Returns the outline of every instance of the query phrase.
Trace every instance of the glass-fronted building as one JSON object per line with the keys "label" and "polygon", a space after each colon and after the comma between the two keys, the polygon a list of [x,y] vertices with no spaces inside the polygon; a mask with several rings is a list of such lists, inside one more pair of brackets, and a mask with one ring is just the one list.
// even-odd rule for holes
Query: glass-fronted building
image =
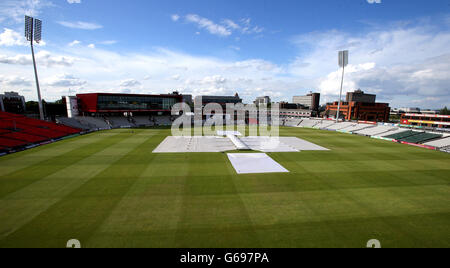
{"label": "glass-fronted building", "polygon": [[173,105],[182,101],[182,95],[151,95],[129,94],[94,93],[90,94],[77,94],[79,113],[114,113],[137,112],[170,112]]}

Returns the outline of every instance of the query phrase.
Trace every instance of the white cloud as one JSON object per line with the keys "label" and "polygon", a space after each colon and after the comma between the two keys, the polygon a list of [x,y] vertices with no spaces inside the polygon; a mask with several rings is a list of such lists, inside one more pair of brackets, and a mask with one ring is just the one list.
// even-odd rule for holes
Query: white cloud
{"label": "white cloud", "polygon": [[81,2],[81,0],[68,0],[66,1],[70,4],[80,4]]}
{"label": "white cloud", "polygon": [[69,43],[70,48],[71,47],[81,44],[81,41],[75,40],[73,42]]}
{"label": "white cloud", "polygon": [[230,46],[228,47],[236,51],[240,51],[242,49],[240,47],[236,46]]}
{"label": "white cloud", "polygon": [[95,49],[96,48],[95,44],[90,44],[89,43],[88,48]]}
{"label": "white cloud", "polygon": [[5,77],[1,75],[0,76],[0,83],[10,86],[31,86],[32,84],[32,82],[27,78],[26,77],[13,75],[14,76]]}
{"label": "white cloud", "polygon": [[[253,58],[239,61],[205,56],[195,56],[180,52],[157,48],[146,53],[121,53],[101,48],[93,50],[86,46],[62,47],[58,54],[39,55],[38,65],[40,77],[50,85],[45,93],[45,99],[60,98],[68,90],[62,86],[77,87],[77,93],[93,92],[163,93],[178,90],[183,93],[199,94],[233,94],[237,92],[248,102],[261,95],[271,95],[275,101],[290,100],[292,96],[306,93],[311,90],[323,92],[323,102],[336,100],[340,85],[340,72],[337,65],[337,51],[346,48],[350,49],[350,64],[346,70],[345,92],[359,88],[368,92],[377,93],[379,101],[390,101],[394,107],[401,106],[409,106],[421,100],[428,100],[419,105],[425,108],[437,108],[450,104],[450,32],[422,26],[386,27],[382,30],[375,30],[357,35],[335,31],[318,32],[295,37],[294,43],[299,49],[298,56],[283,64],[278,64],[263,59]],[[12,76],[24,77],[29,81],[33,81],[30,55],[18,55],[6,50],[11,48],[0,48],[0,73],[6,78]],[[72,74],[74,78],[58,77],[62,73]],[[8,89],[21,91],[21,87],[9,85]],[[26,97],[35,99],[35,95],[26,93]],[[140,82],[133,87],[134,81]],[[129,78],[136,77],[138,81]],[[64,79],[69,81],[57,82]]]}
{"label": "white cloud", "polygon": [[121,87],[127,87],[125,88],[140,86],[141,84],[140,82],[134,79],[126,79],[128,80],[123,80],[120,84]]}
{"label": "white cloud", "polygon": [[13,30],[12,29],[4,28],[4,29],[3,33],[0,33],[0,46],[26,46],[27,42],[24,36]]}
{"label": "white cloud", "polygon": [[223,24],[227,26],[229,28],[235,30],[241,29],[241,27],[236,23],[232,20],[228,19],[224,19],[223,22]]}
{"label": "white cloud", "polygon": [[33,17],[39,16],[44,8],[53,6],[52,2],[48,0],[2,0],[0,3],[0,22],[7,20],[11,20],[17,23],[24,21],[24,15],[35,16]]}
{"label": "white cloud", "polygon": [[[428,24],[404,26],[406,25],[391,27],[387,25],[381,30],[374,30],[361,35],[353,35],[348,33],[336,31],[318,32],[299,36],[294,41],[302,51],[309,51],[294,60],[289,66],[289,70],[292,75],[316,80],[316,88],[322,92],[325,101],[336,101],[340,86],[341,71],[337,68],[337,51],[344,49],[350,49],[350,64],[346,71],[344,91],[350,91],[360,88],[366,91],[378,94],[378,99],[384,101],[391,101],[393,106],[407,105],[414,99],[419,99],[431,96],[440,96],[440,106],[450,102],[450,90],[448,86],[450,82],[450,32],[434,28]],[[428,105],[438,105],[436,102]]]}
{"label": "white cloud", "polygon": [[171,17],[172,21],[177,22],[180,18],[181,17],[177,14],[175,14],[171,15]]}
{"label": "white cloud", "polygon": [[[43,65],[47,67],[60,66],[71,66],[75,62],[75,58],[67,56],[53,56],[50,52],[46,51],[41,51],[36,54],[36,60],[39,65]],[[14,56],[0,55],[0,63],[10,65],[32,65],[32,60],[31,55],[19,54]]]}
{"label": "white cloud", "polygon": [[106,40],[108,41],[103,41],[99,42],[99,44],[104,45],[113,45],[118,43],[118,41],[114,40]]}
{"label": "white cloud", "polygon": [[186,16],[186,20],[189,22],[197,24],[198,28],[205,29],[210,33],[214,35],[223,36],[228,36],[232,34],[232,32],[224,26],[217,24],[210,20],[206,18],[201,17],[198,15],[194,14],[190,14]]}
{"label": "white cloud", "polygon": [[241,23],[244,25],[241,27],[240,28],[243,34],[258,34],[263,32],[264,30],[264,28],[257,26],[252,26],[251,19],[249,18],[244,18],[246,19],[241,19]]}
{"label": "white cloud", "polygon": [[58,75],[51,77],[48,79],[44,80],[44,83],[49,86],[56,87],[79,87],[85,85],[87,82],[80,79],[72,75],[66,74],[61,74],[63,75]]}
{"label": "white cloud", "polygon": [[[263,32],[265,30],[261,27],[257,26],[251,26],[251,19],[247,18],[245,19],[241,19],[240,22],[236,22],[231,19],[223,19],[220,23],[216,23],[210,19],[202,17],[196,14],[190,14],[185,17],[187,22],[191,23],[195,23],[198,27],[202,29],[206,29],[209,33],[223,37],[231,36],[235,32],[239,32],[242,34],[258,34]],[[180,15],[172,15],[172,19],[175,23],[180,19]],[[200,34],[199,32],[196,32],[196,36]]]}
{"label": "white cloud", "polygon": [[103,26],[99,24],[95,23],[78,21],[76,22],[62,21],[58,21],[57,23],[65,27],[76,29],[89,30],[95,30],[103,28]]}

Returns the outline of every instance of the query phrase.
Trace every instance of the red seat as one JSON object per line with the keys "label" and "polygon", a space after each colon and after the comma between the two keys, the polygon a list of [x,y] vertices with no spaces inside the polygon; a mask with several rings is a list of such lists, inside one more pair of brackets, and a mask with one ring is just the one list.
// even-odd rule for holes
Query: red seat
{"label": "red seat", "polygon": [[9,119],[0,119],[0,129],[9,129],[14,128],[14,121],[13,121]]}
{"label": "red seat", "polygon": [[0,146],[2,147],[9,148],[13,148],[21,146],[24,146],[30,143],[26,142],[11,139],[0,137]]}
{"label": "red seat", "polygon": [[11,131],[7,129],[1,129],[0,127],[0,135],[3,134],[11,133]]}
{"label": "red seat", "polygon": [[23,116],[4,112],[0,112],[0,134],[1,142],[0,146],[4,148],[12,148],[25,145],[63,137],[81,132],[80,129],[73,128],[66,126],[53,123],[30,118]]}
{"label": "red seat", "polygon": [[9,132],[11,133],[4,134],[0,134],[0,137],[3,137],[12,139],[19,140],[32,143],[41,142],[47,140],[47,138],[42,137],[19,132]]}
{"label": "red seat", "polygon": [[24,116],[16,114],[9,113],[5,112],[1,112],[0,110],[0,119],[7,118],[19,118],[24,117]]}

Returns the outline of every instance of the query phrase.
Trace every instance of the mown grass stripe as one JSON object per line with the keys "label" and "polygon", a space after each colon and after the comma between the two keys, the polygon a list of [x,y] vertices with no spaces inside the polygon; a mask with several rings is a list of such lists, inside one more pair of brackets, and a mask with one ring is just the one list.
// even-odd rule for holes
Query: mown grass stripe
{"label": "mown grass stripe", "polygon": [[[0,242],[0,247],[64,247],[68,239],[75,238],[81,240],[83,247],[314,247],[364,247],[369,239],[378,238],[384,247],[399,247],[448,246],[450,211],[449,165],[450,155],[362,137],[323,131],[288,128],[281,131],[282,136],[297,136],[332,150],[325,152],[309,152],[269,154],[278,162],[291,171],[287,174],[260,174],[238,175],[233,172],[223,154],[151,154],[152,150],[169,134],[171,130],[112,130],[100,135],[105,136],[119,132],[132,134],[128,140],[73,164],[69,172],[75,173],[78,166],[82,172],[63,177],[65,168],[4,197],[12,206],[5,215],[21,214],[26,219],[33,216],[31,200],[35,198],[53,204]],[[77,178],[83,180],[92,174],[92,178],[75,190],[70,184],[61,187],[66,179]],[[107,164],[112,165],[96,174],[86,171]],[[143,145],[136,137],[144,137],[153,134]],[[125,153],[128,141],[137,148]],[[66,160],[63,165],[71,167],[71,160]],[[58,152],[48,150],[44,156]],[[17,166],[23,157],[12,163]]]}
{"label": "mown grass stripe", "polygon": [[[28,150],[0,157],[0,176],[10,174],[16,171],[41,162],[54,157],[60,156],[66,153],[77,149],[83,145],[87,143],[91,143],[102,140],[105,137],[99,133],[94,133],[72,139],[58,142],[41,146]],[[112,134],[116,136],[116,133]]]}
{"label": "mown grass stripe", "polygon": [[[109,147],[104,150],[90,156],[77,163],[44,178],[7,196],[0,200],[0,239],[8,235],[18,229],[51,206],[59,201],[92,178],[107,168],[120,157],[140,145],[136,140],[136,136],[131,136],[124,140]],[[102,157],[107,159],[101,164],[95,165],[88,165],[93,161],[95,161]],[[105,157],[110,155],[113,157]]]}
{"label": "mown grass stripe", "polygon": [[[82,243],[88,241],[98,228],[111,213],[126,193],[135,182],[140,175],[148,166],[143,164],[133,165],[133,161],[141,158],[143,154],[148,152],[148,148],[153,142],[150,136],[136,148],[119,159],[114,163],[126,162],[131,164],[126,168],[120,165],[112,165],[91,179],[82,186],[48,209],[20,229],[10,235],[0,242],[1,247],[9,246],[22,247],[62,247],[70,239],[74,238],[79,239]],[[151,155],[147,158],[151,162]],[[27,240],[30,236],[34,239]]]}
{"label": "mown grass stripe", "polygon": [[47,176],[65,168],[69,165],[72,165],[91,155],[103,150],[127,138],[129,136],[121,134],[109,137],[77,148],[59,156],[54,157],[32,165],[7,175],[1,176],[0,179],[0,199],[7,195],[35,182]]}
{"label": "mown grass stripe", "polygon": [[[241,246],[245,247],[251,245],[257,247],[259,243],[257,236],[253,228],[253,224],[239,195],[233,180],[234,170],[228,162],[225,154],[211,154],[209,158],[213,161],[217,158],[222,160],[220,164],[214,165],[216,175],[220,169],[220,176],[213,176],[204,179],[196,176],[206,172],[204,158],[202,159],[201,154],[187,154],[189,163],[182,203],[181,217],[177,225],[176,238],[174,242],[174,246],[183,248],[188,247],[237,247]],[[227,194],[221,193],[225,190]]]}

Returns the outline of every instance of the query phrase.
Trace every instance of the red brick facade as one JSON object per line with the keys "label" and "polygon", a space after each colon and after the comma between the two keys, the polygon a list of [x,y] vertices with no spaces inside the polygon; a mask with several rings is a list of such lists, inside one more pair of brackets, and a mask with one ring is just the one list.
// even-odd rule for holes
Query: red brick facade
{"label": "red brick facade", "polygon": [[[350,102],[342,102],[340,110],[340,117],[345,116],[345,120],[359,120],[366,121],[387,122],[389,121],[390,113],[391,109],[387,103],[372,103]],[[327,105],[326,114],[330,116],[332,115],[336,115],[338,107],[338,102]]]}

